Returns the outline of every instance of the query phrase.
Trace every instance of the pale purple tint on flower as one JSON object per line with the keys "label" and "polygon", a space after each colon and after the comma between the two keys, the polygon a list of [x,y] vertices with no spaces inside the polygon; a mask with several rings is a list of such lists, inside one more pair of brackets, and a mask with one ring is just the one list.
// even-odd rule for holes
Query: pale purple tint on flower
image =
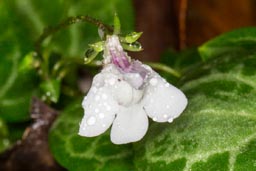
{"label": "pale purple tint on flower", "polygon": [[123,52],[115,53],[115,51],[111,50],[110,51],[110,52],[112,63],[124,72],[129,72],[131,65],[127,57],[126,58],[126,54]]}
{"label": "pale purple tint on flower", "polygon": [[136,84],[136,87],[141,87],[144,82],[144,80],[148,74],[150,72],[145,68],[143,67],[141,62],[137,61],[134,61],[130,62],[128,58],[124,52],[115,53],[115,51],[111,51],[110,49],[111,60],[112,62],[121,72],[126,73],[130,73],[139,74],[142,80],[141,82]]}
{"label": "pale purple tint on flower", "polygon": [[147,76],[150,71],[143,67],[142,63],[139,61],[133,61],[131,65],[132,66],[130,71],[128,72],[133,73],[137,73],[144,79],[146,78],[146,74]]}

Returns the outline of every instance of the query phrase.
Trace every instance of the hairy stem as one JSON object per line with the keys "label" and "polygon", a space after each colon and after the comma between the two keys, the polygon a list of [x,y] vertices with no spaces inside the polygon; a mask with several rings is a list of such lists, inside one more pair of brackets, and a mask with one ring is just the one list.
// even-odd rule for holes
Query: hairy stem
{"label": "hairy stem", "polygon": [[103,31],[107,33],[111,33],[113,32],[113,28],[110,26],[103,23],[99,20],[93,18],[89,16],[76,16],[74,17],[70,17],[65,20],[61,22],[57,25],[53,27],[49,27],[45,28],[43,32],[40,37],[39,37],[35,43],[35,47],[36,55],[40,57],[40,58],[42,57],[41,50],[41,45],[46,38],[51,35],[57,32],[66,27],[76,23],[85,22],[90,23],[95,25],[99,28],[103,30]]}

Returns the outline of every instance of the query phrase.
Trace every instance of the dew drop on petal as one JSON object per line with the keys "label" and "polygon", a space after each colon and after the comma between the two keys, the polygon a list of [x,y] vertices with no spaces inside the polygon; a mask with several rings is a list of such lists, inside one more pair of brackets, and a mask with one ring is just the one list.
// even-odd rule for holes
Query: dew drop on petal
{"label": "dew drop on petal", "polygon": [[169,123],[173,122],[173,118],[169,118],[168,121]]}
{"label": "dew drop on petal", "polygon": [[153,86],[157,85],[157,81],[158,82],[156,78],[151,78],[153,79],[149,79],[151,80],[149,81],[152,86]]}
{"label": "dew drop on petal", "polygon": [[169,83],[166,83],[165,86],[166,87],[168,88],[170,85]]}
{"label": "dew drop on petal", "polygon": [[115,84],[115,80],[116,79],[112,78],[108,80],[108,82],[110,85],[114,85]]}
{"label": "dew drop on petal", "polygon": [[100,119],[103,119],[105,117],[103,113],[100,113],[99,116]]}
{"label": "dew drop on petal", "polygon": [[98,95],[95,96],[95,101],[99,101],[100,100],[100,96]]}
{"label": "dew drop on petal", "polygon": [[102,97],[105,101],[107,99],[107,95],[106,94],[102,94]]}
{"label": "dew drop on petal", "polygon": [[111,107],[109,106],[106,107],[108,112],[109,111],[111,110]]}
{"label": "dew drop on petal", "polygon": [[96,122],[96,118],[93,116],[89,117],[87,120],[87,124],[90,125],[94,125]]}
{"label": "dew drop on petal", "polygon": [[102,127],[106,127],[106,125],[104,124],[102,124]]}
{"label": "dew drop on petal", "polygon": [[139,74],[135,74],[135,78],[139,78],[141,76]]}
{"label": "dew drop on petal", "polygon": [[165,114],[165,115],[162,116],[165,118],[167,118],[169,116]]}
{"label": "dew drop on petal", "polygon": [[95,113],[98,113],[99,111],[100,110],[96,108],[95,111]]}
{"label": "dew drop on petal", "polygon": [[153,117],[153,121],[157,121],[157,118],[155,117]]}

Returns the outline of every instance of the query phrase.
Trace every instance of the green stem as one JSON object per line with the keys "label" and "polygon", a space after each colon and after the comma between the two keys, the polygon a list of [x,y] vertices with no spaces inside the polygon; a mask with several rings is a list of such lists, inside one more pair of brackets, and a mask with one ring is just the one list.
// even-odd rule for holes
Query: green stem
{"label": "green stem", "polygon": [[99,28],[103,30],[108,33],[112,33],[113,32],[113,28],[112,27],[101,22],[101,21],[88,16],[77,16],[75,17],[70,17],[65,20],[61,22],[57,25],[53,27],[49,27],[45,28],[45,29],[41,35],[35,43],[35,50],[37,54],[35,54],[41,58],[42,58],[41,49],[41,45],[46,38],[51,35],[57,32],[66,27],[76,23],[85,22],[90,23],[95,25]]}
{"label": "green stem", "polygon": [[181,74],[179,72],[172,68],[164,64],[159,63],[155,63],[150,62],[146,63],[146,64],[157,70],[160,70],[170,74],[178,78],[182,77],[181,76]]}

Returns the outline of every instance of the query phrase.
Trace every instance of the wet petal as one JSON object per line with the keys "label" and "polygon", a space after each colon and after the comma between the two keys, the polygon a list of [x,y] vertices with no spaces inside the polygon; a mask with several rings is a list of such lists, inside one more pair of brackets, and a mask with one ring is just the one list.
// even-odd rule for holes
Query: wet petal
{"label": "wet petal", "polygon": [[147,85],[142,103],[147,114],[147,115],[155,121],[160,122],[167,122],[165,121],[171,122],[182,113],[185,108],[187,104],[187,99],[183,92],[178,89],[167,82],[156,73],[157,72],[152,71],[151,77],[149,78],[148,85]]}
{"label": "wet petal", "polygon": [[119,104],[124,106],[128,106],[132,101],[133,99],[133,89],[126,81],[122,80],[118,81],[114,86],[115,87],[111,87],[112,94],[114,97],[114,98],[118,103]]}
{"label": "wet petal", "polygon": [[103,74],[98,74],[94,79],[93,81],[93,85],[87,95],[84,99],[82,103],[82,105],[84,109],[84,116],[80,125],[79,134],[79,135],[89,137],[91,137],[99,135],[104,132],[109,128],[113,121],[115,117],[115,115],[118,111],[119,110],[119,106],[112,96],[112,95],[108,87],[104,82],[104,80],[105,76]]}
{"label": "wet petal", "polygon": [[143,138],[148,128],[148,120],[147,116],[145,112],[140,105],[135,105],[127,108],[122,108],[117,115],[116,119],[114,121],[111,131],[111,141],[115,144],[124,144],[132,142],[138,141]]}

